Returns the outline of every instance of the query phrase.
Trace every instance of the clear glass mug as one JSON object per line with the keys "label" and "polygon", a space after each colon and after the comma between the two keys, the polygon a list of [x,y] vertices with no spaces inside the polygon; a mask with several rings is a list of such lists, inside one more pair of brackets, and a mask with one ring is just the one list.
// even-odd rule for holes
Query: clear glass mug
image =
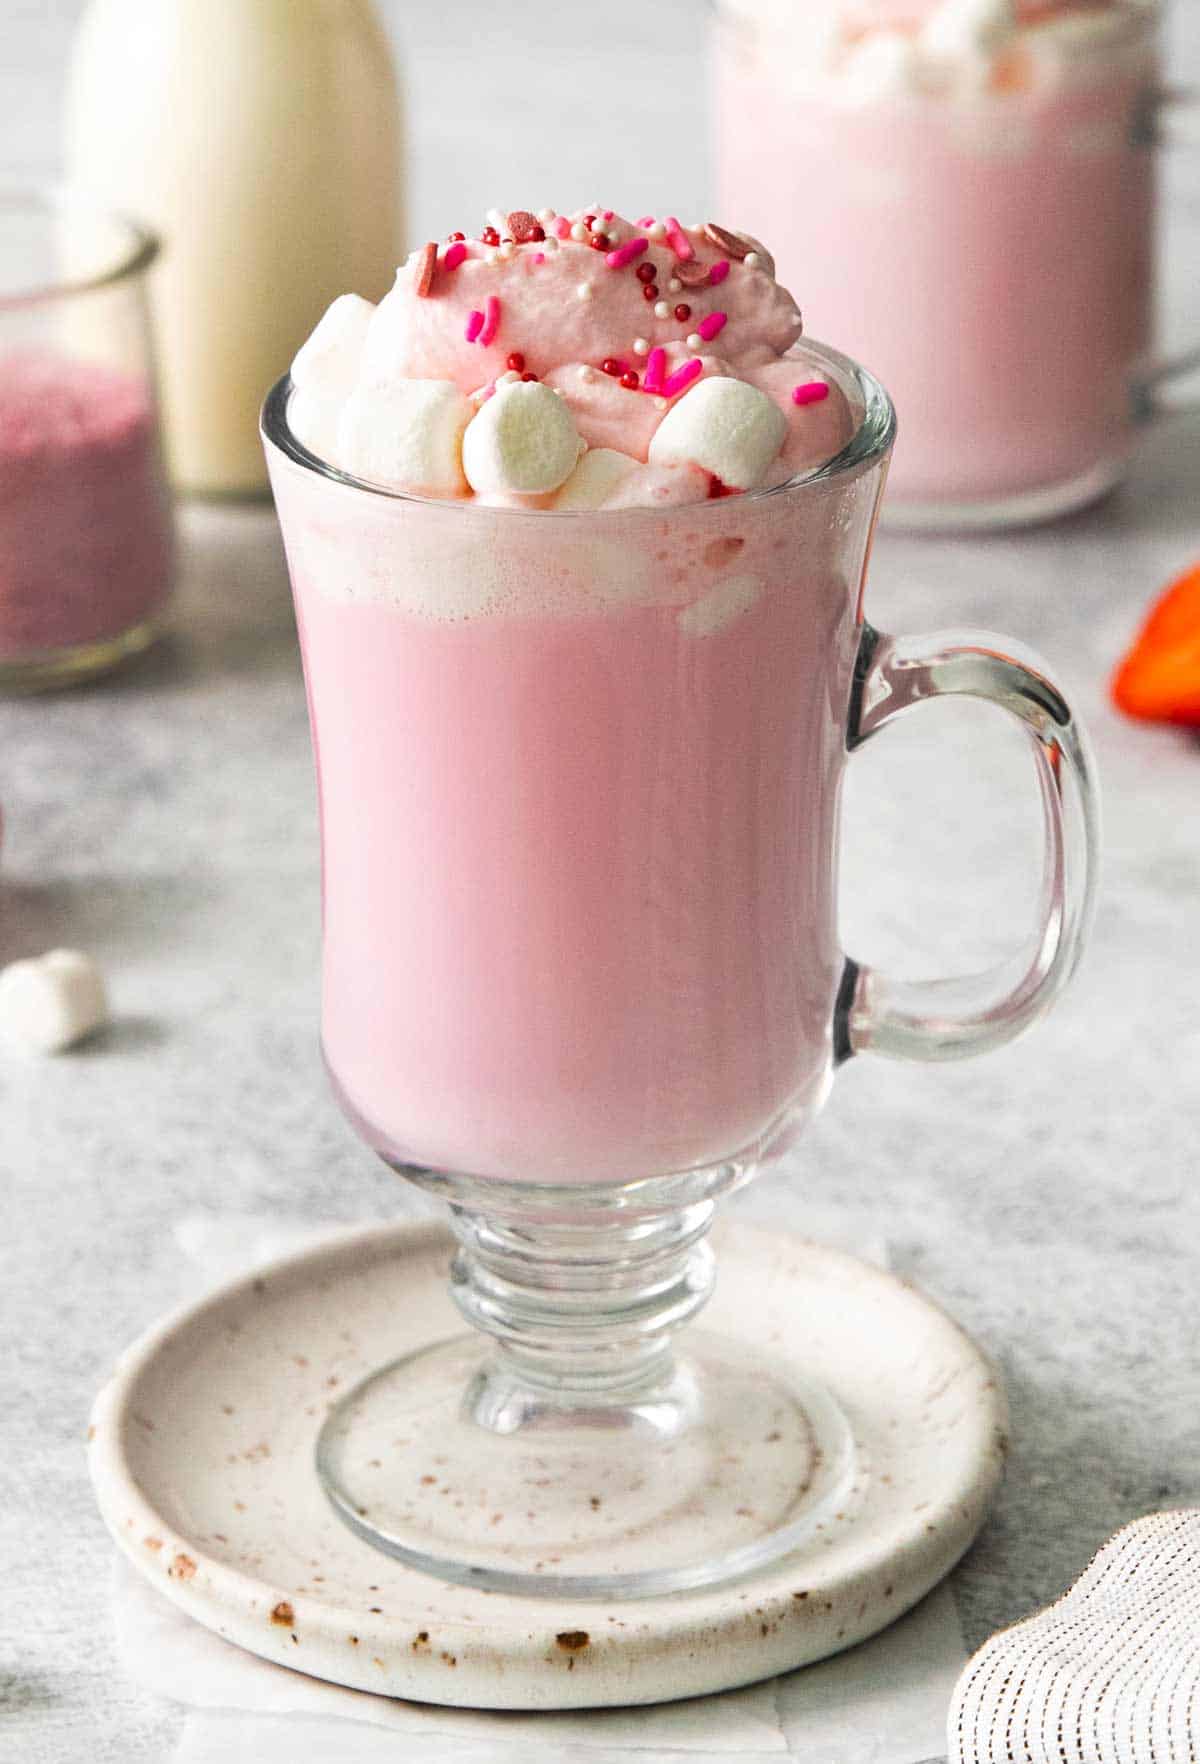
{"label": "clear glass mug", "polygon": [[729,0],[716,8],[713,39],[718,213],[736,213],[749,231],[788,241],[779,257],[779,276],[798,293],[811,334],[835,334],[886,383],[904,417],[884,512],[888,524],[937,528],[1005,526],[1054,517],[1093,500],[1121,480],[1140,424],[1156,412],[1158,385],[1172,370],[1152,363],[1156,147],[1159,138],[1161,10],[1156,0],[1128,0],[1057,56],[1027,45],[1052,41],[1037,31],[995,65],[990,78],[899,92],[848,48],[836,21],[854,12],[849,0],[817,0],[811,8],[773,7],[768,0]]}
{"label": "clear glass mug", "polygon": [[96,674],[143,648],[156,636],[170,587],[173,549],[171,512],[162,463],[145,277],[159,249],[152,235],[68,192],[0,191],[0,690],[19,691],[67,684]]}
{"label": "clear glass mug", "polygon": [[[337,1511],[369,1542],[430,1572],[487,1588],[573,1595],[655,1593],[711,1583],[801,1546],[845,1492],[854,1454],[848,1427],[823,1391],[793,1388],[730,1343],[690,1330],[678,1355],[671,1338],[703,1306],[714,1277],[705,1235],[717,1201],[791,1140],[822,1103],[837,1065],[858,1051],[937,1060],[982,1052],[1010,1038],[1046,1009],[1072,973],[1089,917],[1095,866],[1095,807],[1084,738],[1046,670],[982,633],[891,640],[862,619],[863,579],[895,429],[891,401],[870,376],[833,351],[817,352],[861,414],[856,436],[834,461],[775,490],[670,510],[555,514],[426,502],[363,485],[312,457],[288,430],[286,380],[268,396],[262,425],[301,631],[321,804],[323,883],[323,1048],[335,1090],[357,1132],[398,1172],[449,1203],[460,1248],[451,1278],[455,1301],[476,1332],[385,1368],[336,1406],[320,1435],[318,1470]],[[1029,945],[998,970],[966,979],[901,985],[846,958],[837,944],[838,795],[847,753],[916,703],[951,693],[987,699],[1017,719],[1029,733],[1047,835],[1040,918]],[[769,1520],[729,1506],[709,1513],[700,1541],[679,1490],[733,1434],[747,1477],[777,1475],[757,1404],[786,1407],[823,1455]],[[486,1459],[488,1482],[538,1487],[538,1513],[519,1542],[498,1542],[469,1496]],[[431,1435],[467,1510],[452,1516],[419,1483]],[[580,1520],[577,1469],[583,1463],[623,1494]]]}

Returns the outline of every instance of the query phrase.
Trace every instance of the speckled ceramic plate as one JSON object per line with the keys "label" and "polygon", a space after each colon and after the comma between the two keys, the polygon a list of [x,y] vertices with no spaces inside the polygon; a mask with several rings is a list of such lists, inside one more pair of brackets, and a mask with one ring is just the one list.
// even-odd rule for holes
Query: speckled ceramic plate
{"label": "speckled ceramic plate", "polygon": [[230,1284],[161,1324],[128,1351],[94,1407],[89,1463],[102,1513],[117,1543],[142,1573],[195,1619],[258,1655],[344,1685],[418,1700],[484,1708],[538,1709],[647,1703],[727,1689],[804,1665],[866,1639],[913,1605],[953,1566],[975,1535],[1002,1469],[1006,1407],[993,1372],[976,1347],[943,1312],[904,1282],[850,1257],[779,1233],[726,1224],[714,1234],[720,1275],[705,1323],[825,1382],[851,1421],[860,1469],[855,1498],[805,1550],[745,1580],[712,1589],[620,1603],[520,1598],[442,1583],[377,1552],[354,1536],[328,1507],[313,1470],[314,1439],[331,1403],[370,1370],[398,1355],[462,1330],[446,1289],[452,1239],[438,1224],[367,1229],[335,1238]]}

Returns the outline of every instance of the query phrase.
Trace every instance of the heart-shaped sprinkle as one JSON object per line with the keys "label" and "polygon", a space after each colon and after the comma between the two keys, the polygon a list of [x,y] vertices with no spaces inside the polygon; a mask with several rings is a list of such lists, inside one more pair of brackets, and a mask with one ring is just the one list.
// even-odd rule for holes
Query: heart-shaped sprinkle
{"label": "heart-shaped sprinkle", "polygon": [[519,210],[508,213],[506,220],[507,235],[517,244],[541,241],[545,236],[543,227],[534,214],[528,211]]}
{"label": "heart-shaped sprinkle", "polygon": [[683,286],[691,288],[703,286],[709,284],[709,266],[696,260],[675,262],[674,276]]}
{"label": "heart-shaped sprinkle", "polygon": [[710,242],[728,257],[740,261],[746,257],[752,248],[745,239],[714,222],[707,221],[704,230]]}

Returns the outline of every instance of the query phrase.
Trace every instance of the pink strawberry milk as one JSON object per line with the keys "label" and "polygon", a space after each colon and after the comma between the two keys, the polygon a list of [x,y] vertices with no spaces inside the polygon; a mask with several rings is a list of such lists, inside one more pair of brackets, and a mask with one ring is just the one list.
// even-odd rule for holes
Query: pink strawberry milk
{"label": "pink strawberry milk", "polygon": [[1062,512],[1103,492],[1120,476],[1132,435],[1132,387],[1152,340],[1153,105],[1157,80],[1157,4],[1144,0],[823,0],[799,8],[773,0],[726,0],[715,44],[719,201],[786,242],[780,269],[804,289],[807,331],[834,337],[885,381],[901,413],[902,429],[889,482],[887,512],[933,525],[955,517],[1003,522]]}
{"label": "pink strawberry milk", "polygon": [[[325,1055],[345,1106],[369,1140],[391,1160],[530,1182],[629,1181],[763,1149],[822,1099],[831,1069],[831,1021],[840,972],[830,860],[857,634],[857,605],[879,474],[825,472],[860,424],[854,379],[840,356],[801,343],[801,317],[761,243],[720,225],[647,214],[633,223],[599,207],[571,215],[516,210],[412,255],[379,307],[343,295],[295,359],[287,410],[292,456],[267,446],[301,628],[322,802]],[[785,485],[805,480],[803,507]]]}

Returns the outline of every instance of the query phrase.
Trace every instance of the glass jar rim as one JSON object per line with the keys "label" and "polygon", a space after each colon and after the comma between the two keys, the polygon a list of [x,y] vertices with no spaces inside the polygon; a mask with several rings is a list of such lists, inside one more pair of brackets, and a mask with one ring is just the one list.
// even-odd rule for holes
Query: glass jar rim
{"label": "glass jar rim", "polygon": [[7,289],[0,283],[0,311],[12,311],[89,293],[115,284],[143,273],[160,253],[160,240],[156,234],[124,213],[107,208],[84,191],[67,186],[24,186],[0,184],[0,218],[23,213],[42,221],[76,211],[109,223],[124,239],[124,246],[111,262],[92,275],[48,281],[21,288]]}
{"label": "glass jar rim", "polygon": [[[741,502],[757,502],[797,492],[863,470],[886,457],[894,442],[898,420],[890,396],[880,382],[856,361],[827,345],[804,339],[805,354],[828,366],[839,378],[849,381],[862,410],[854,432],[838,454],[779,483],[739,493]],[[293,434],[286,415],[293,382],[287,373],[270,388],[261,410],[260,429],[264,440],[295,465],[329,481],[371,496],[395,502],[503,518],[572,520],[612,514],[662,516],[664,509],[649,507],[614,510],[568,510],[513,508],[464,499],[426,498],[354,477],[309,451]],[[691,512],[724,506],[722,500],[679,505],[671,512]]]}

